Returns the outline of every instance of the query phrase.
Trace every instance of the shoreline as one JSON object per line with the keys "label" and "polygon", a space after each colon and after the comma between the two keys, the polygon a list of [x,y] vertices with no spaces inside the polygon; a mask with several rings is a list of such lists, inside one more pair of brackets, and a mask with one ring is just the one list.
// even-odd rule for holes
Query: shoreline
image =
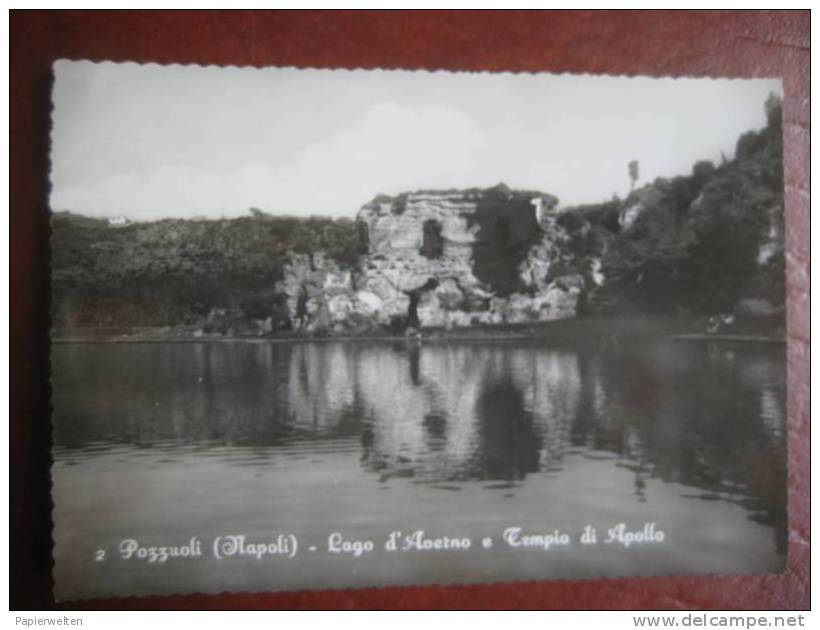
{"label": "shoreline", "polygon": [[188,331],[167,327],[78,328],[50,331],[51,344],[172,343],[245,343],[266,344],[352,342],[403,342],[409,344],[429,343],[534,340],[562,345],[594,344],[603,347],[620,347],[623,343],[651,339],[665,339],[683,341],[704,341],[746,343],[786,344],[788,336],[743,330],[709,333],[703,332],[702,320],[655,317],[616,318],[575,318],[542,322],[491,325],[447,330],[434,328],[421,330],[421,336],[378,334],[311,336],[288,333],[263,336],[195,336]]}

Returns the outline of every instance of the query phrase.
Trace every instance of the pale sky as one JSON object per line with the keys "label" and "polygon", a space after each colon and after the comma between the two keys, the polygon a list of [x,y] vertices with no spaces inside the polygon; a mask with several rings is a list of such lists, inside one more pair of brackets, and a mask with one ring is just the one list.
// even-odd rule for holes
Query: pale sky
{"label": "pale sky", "polygon": [[607,200],[615,193],[623,196],[629,191],[628,161],[638,159],[642,184],[658,177],[690,173],[694,161],[732,156],[738,135],[765,126],[764,101],[771,91],[782,94],[780,80],[649,79],[572,75],[271,69],[170,66],[59,61],[54,65],[51,208],[100,217],[126,217],[134,221],[170,217],[228,217],[246,214],[251,206],[275,214],[354,217],[357,210],[378,193],[393,194],[421,188],[490,187],[502,181],[511,187],[540,190],[559,197],[562,206]]}

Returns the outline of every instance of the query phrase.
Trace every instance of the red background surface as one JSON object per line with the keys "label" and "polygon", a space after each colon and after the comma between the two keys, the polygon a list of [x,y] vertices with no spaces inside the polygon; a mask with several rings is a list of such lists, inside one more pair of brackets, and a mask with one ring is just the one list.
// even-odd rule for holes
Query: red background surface
{"label": "red background surface", "polygon": [[38,12],[11,12],[11,436],[11,608],[51,608],[50,549],[48,354],[48,139],[52,61],[58,58],[179,63],[367,68],[415,68],[481,71],[535,71],[716,77],[783,77],[785,95],[784,115],[789,311],[789,407],[790,491],[789,574],[780,576],[740,576],[531,582],[459,587],[424,587],[289,593],[190,595],[81,602],[74,608],[337,608],[666,608],[807,608],[809,604],[809,64],[810,20],[808,11],[762,12],[496,12],[468,11],[360,12],[150,11]]}

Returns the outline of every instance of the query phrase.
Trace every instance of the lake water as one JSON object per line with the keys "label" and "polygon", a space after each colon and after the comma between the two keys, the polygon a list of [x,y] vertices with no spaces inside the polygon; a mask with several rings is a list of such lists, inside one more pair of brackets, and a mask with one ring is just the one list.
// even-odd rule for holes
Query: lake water
{"label": "lake water", "polygon": [[[56,344],[52,356],[55,595],[59,599],[155,593],[286,590],[424,583],[481,582],[607,576],[780,572],[787,565],[785,347],[663,340],[614,350],[555,348],[531,340],[498,342],[388,342]],[[296,536],[296,555],[212,557],[212,541],[218,536],[245,535],[246,543],[277,541],[280,534]],[[429,537],[470,538],[470,549],[390,552],[383,545],[392,531]],[[122,540],[133,539],[143,546],[183,546],[194,536],[202,547],[202,556],[174,557],[163,563],[121,554]],[[625,545],[606,541],[609,529],[621,524],[635,532],[651,522],[664,540]],[[522,534],[567,535],[570,544],[526,548],[509,544],[503,533],[517,527]],[[328,552],[328,536],[336,531],[347,540],[372,540],[375,548],[359,557]],[[596,528],[598,544],[581,544],[579,537],[586,525]]]}

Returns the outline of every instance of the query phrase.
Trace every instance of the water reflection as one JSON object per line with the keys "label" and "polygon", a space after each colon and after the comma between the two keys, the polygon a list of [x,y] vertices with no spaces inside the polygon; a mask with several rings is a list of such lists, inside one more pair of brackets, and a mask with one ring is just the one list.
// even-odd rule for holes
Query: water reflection
{"label": "water reflection", "polygon": [[609,462],[613,468],[629,471],[629,492],[637,503],[651,501],[647,488],[652,480],[681,484],[688,489],[679,501],[720,502],[743,509],[751,520],[774,528],[776,550],[786,552],[785,354],[782,349],[673,342],[653,343],[615,352],[558,350],[529,343],[419,344],[366,343],[58,345],[52,354],[55,456],[58,461],[77,462],[119,447],[166,453],[168,466],[180,461],[180,452],[239,465],[272,465],[282,456],[317,457],[326,452],[356,452],[350,462],[382,485],[398,479],[457,490],[474,481],[488,488],[514,488],[530,482],[548,485],[551,476],[572,475],[565,465],[569,456]]}

